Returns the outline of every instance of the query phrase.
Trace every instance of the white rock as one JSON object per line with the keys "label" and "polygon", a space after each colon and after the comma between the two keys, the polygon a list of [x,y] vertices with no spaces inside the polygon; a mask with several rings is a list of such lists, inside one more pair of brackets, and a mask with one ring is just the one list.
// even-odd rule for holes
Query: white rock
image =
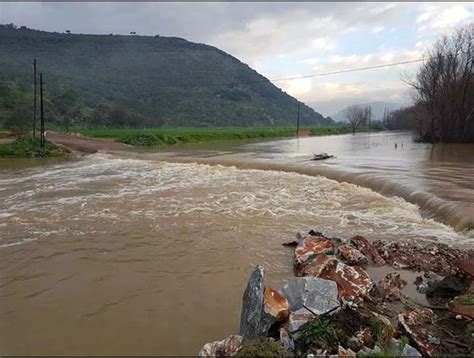
{"label": "white rock", "polygon": [[230,336],[220,341],[211,342],[205,344],[199,353],[199,357],[221,357],[232,356],[236,354],[241,349],[243,340],[243,336],[234,335],[230,335]]}

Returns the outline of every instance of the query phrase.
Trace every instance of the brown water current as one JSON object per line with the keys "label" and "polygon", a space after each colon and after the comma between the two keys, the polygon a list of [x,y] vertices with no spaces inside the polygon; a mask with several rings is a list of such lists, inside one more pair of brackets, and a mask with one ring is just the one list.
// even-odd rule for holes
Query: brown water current
{"label": "brown water current", "polygon": [[[241,145],[213,144],[214,149],[186,146],[171,153],[157,152],[91,155],[83,160],[38,167],[0,170],[0,354],[116,354],[193,355],[206,342],[237,332],[242,294],[251,268],[259,262],[265,266],[270,284],[276,289],[284,278],[292,275],[293,251],[280,244],[293,238],[296,232],[320,228],[341,236],[361,234],[373,239],[440,241],[462,246],[473,246],[473,232],[454,229],[423,208],[398,196],[385,196],[371,189],[336,181],[316,174],[321,170],[369,181],[373,177],[388,180],[386,185],[424,193],[447,205],[454,203],[454,213],[468,220],[472,206],[473,175],[472,147],[461,147],[449,155],[430,154],[434,150],[404,139],[404,149],[395,151],[389,134],[372,134],[370,138],[344,136],[278,141]],[[326,151],[339,157],[326,163],[308,162],[311,152]],[[243,169],[247,167],[266,169],[281,166],[280,171]],[[226,165],[193,164],[200,161]],[[427,163],[431,155],[440,159]]]}

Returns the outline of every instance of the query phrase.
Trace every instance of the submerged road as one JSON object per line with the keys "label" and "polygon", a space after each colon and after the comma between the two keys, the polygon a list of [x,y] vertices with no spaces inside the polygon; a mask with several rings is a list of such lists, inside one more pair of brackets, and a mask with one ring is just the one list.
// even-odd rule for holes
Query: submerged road
{"label": "submerged road", "polygon": [[117,142],[110,140],[91,138],[80,136],[76,136],[63,134],[55,132],[47,132],[46,135],[47,139],[54,143],[62,145],[67,147],[73,150],[85,153],[95,153],[99,151],[116,151],[129,150],[131,147],[125,144]]}

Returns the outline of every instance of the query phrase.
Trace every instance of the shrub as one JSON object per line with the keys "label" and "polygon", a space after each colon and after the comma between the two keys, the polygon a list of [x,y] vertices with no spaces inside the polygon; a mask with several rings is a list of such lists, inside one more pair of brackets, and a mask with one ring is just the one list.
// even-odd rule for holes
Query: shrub
{"label": "shrub", "polygon": [[18,137],[14,142],[0,145],[0,157],[46,157],[58,155],[66,153],[61,149],[53,143],[46,140],[44,149],[40,149],[40,140],[37,138],[34,139],[30,137]]}
{"label": "shrub", "polygon": [[269,339],[264,339],[260,340],[254,340],[244,341],[241,349],[236,356],[245,357],[257,357],[255,358],[264,357],[290,357],[289,353],[277,342]]}
{"label": "shrub", "polygon": [[301,333],[301,336],[298,340],[298,350],[305,352],[309,351],[313,348],[317,349],[330,350],[338,347],[339,343],[347,338],[346,334],[334,323],[328,320],[323,320],[319,318],[315,318],[307,323]]}

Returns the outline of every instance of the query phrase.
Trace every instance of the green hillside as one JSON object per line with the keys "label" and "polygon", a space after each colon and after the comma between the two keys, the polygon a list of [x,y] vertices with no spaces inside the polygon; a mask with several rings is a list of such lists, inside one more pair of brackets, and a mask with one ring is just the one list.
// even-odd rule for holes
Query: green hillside
{"label": "green hillside", "polygon": [[[286,126],[294,124],[297,110],[297,101],[282,91],[244,63],[217,48],[172,37],[149,36],[95,35],[53,33],[20,28],[13,25],[0,25],[0,95],[5,96],[0,101],[0,121],[7,124],[30,112],[18,108],[31,106],[32,61],[35,57],[38,62],[38,70],[44,74],[49,120],[60,126],[87,127],[165,127],[194,126],[198,127],[231,126]],[[314,126],[333,122],[303,104],[301,110],[301,124]]]}

